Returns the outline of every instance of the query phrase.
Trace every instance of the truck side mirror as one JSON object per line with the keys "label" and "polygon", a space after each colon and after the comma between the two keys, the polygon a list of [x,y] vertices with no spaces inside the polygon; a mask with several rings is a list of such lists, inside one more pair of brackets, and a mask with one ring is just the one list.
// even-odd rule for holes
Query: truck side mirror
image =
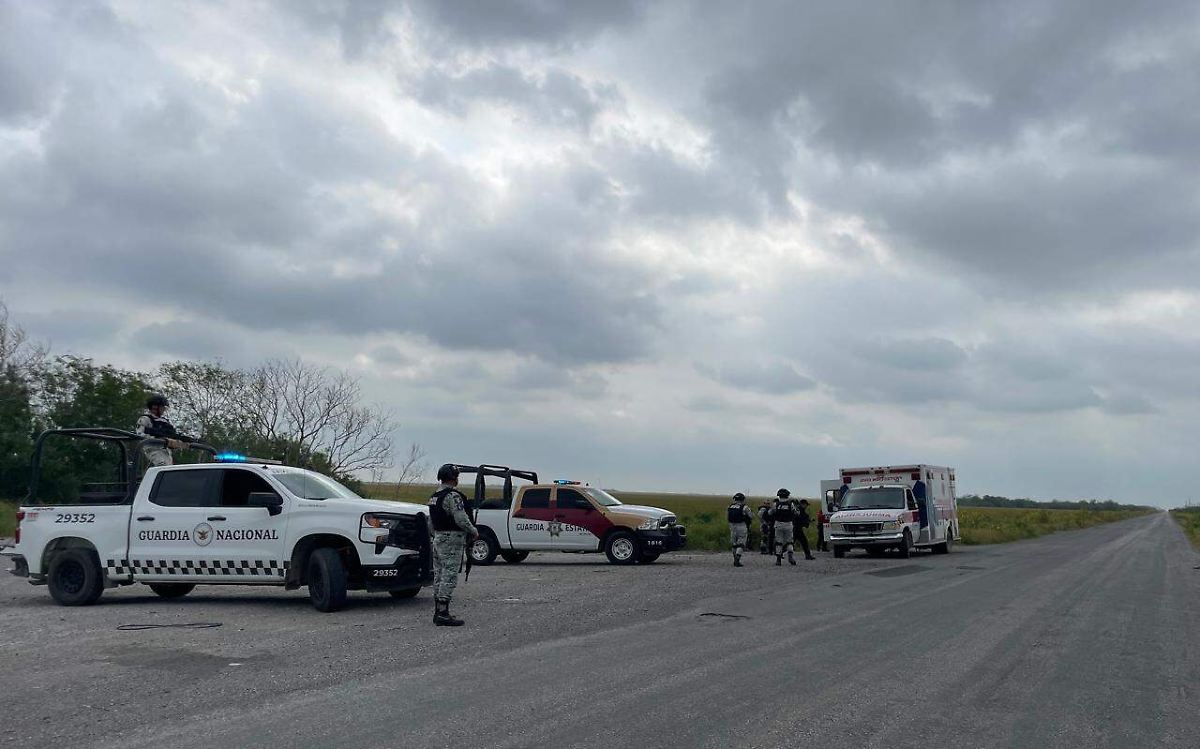
{"label": "truck side mirror", "polygon": [[260,507],[268,510],[269,515],[274,516],[282,513],[283,499],[279,495],[274,492],[253,492],[248,494],[247,499],[247,506],[252,507]]}

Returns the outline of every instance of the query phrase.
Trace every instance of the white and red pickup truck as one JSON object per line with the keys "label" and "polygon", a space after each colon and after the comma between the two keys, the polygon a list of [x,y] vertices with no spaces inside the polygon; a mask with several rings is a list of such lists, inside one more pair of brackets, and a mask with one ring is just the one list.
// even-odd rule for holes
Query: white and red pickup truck
{"label": "white and red pickup truck", "polygon": [[[364,499],[330,477],[315,472],[233,454],[218,455],[208,446],[192,445],[212,455],[213,462],[150,468],[138,477],[142,438],[128,431],[108,428],[55,429],[41,435],[35,446],[28,503],[17,510],[16,548],[4,552],[14,563],[13,573],[36,585],[47,585],[54,600],[63,605],[87,605],[96,602],[107,588],[143,583],[164,599],[184,596],[197,585],[269,585],[294,589],[305,585],[315,608],[331,612],[344,606],[349,589],[386,592],[397,598],[410,598],[432,581],[432,556],[426,506]],[[48,440],[82,441],[91,454],[108,454],[113,460],[102,483],[58,482],[42,475],[42,456]],[[39,483],[51,497],[52,504],[39,503]]]}

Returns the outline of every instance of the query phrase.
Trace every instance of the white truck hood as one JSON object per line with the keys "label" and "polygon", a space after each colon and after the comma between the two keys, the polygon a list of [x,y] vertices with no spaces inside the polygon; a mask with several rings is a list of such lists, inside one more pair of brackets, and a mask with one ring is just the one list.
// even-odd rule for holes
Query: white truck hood
{"label": "white truck hood", "polygon": [[322,504],[332,506],[350,512],[376,512],[406,515],[414,515],[420,512],[428,515],[429,511],[427,505],[410,503],[369,499],[354,499],[332,498],[330,499],[322,500]]}
{"label": "white truck hood", "polygon": [[647,506],[623,504],[607,508],[613,512],[631,515],[647,519],[674,516],[674,513],[663,509]]}

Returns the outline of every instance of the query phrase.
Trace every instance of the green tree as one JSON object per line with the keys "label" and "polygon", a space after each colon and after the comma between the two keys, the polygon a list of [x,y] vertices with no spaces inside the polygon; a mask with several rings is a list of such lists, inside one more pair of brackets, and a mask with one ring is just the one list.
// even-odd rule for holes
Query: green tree
{"label": "green tree", "polygon": [[30,456],[34,429],[34,421],[32,403],[32,392],[27,382],[14,365],[10,365],[0,370],[0,498],[14,499],[24,495],[27,487]]}

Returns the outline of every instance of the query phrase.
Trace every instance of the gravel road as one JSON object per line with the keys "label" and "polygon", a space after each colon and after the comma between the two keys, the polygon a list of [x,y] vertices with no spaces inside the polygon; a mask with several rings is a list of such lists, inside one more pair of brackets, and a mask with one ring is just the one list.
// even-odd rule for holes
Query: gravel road
{"label": "gravel road", "polygon": [[[54,606],[45,591],[5,574],[0,581],[0,745],[28,747],[275,747],[573,746],[728,747],[1200,747],[1200,722],[1194,717],[1200,691],[1200,640],[1192,634],[1200,613],[1200,560],[1165,513],[1007,546],[956,549],[953,555],[877,560],[857,555],[776,568],[769,557],[749,556],[747,568],[733,569],[726,554],[674,554],[646,567],[613,568],[599,556],[536,554],[522,564],[477,568],[455,602],[468,627],[432,628],[429,593],[411,602],[357,593],[346,611],[325,615],[312,610],[303,592],[203,586],[181,601],[162,601],[141,586],[107,592],[98,606],[72,609]],[[119,625],[220,623],[220,627],[119,630]]]}

